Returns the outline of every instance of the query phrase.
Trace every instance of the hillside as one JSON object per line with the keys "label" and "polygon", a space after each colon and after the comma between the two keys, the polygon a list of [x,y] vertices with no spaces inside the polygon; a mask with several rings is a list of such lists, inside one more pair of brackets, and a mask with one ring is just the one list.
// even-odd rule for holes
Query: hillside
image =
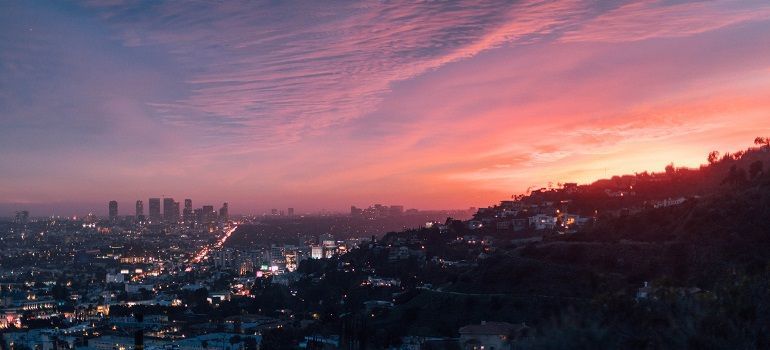
{"label": "hillside", "polygon": [[[633,175],[632,185],[623,181],[632,177],[603,180],[587,186],[583,194],[603,193],[606,188],[633,186],[639,197],[621,204],[628,206],[664,196],[688,196],[682,204],[656,208],[642,205],[639,210],[619,215],[605,216],[575,233],[547,236],[540,242],[503,244],[506,233],[490,230],[501,243],[493,249],[458,246],[451,241],[470,232],[464,225],[449,224],[443,241],[435,230],[426,229],[393,234],[386,238],[387,244],[412,241],[428,242],[427,256],[452,256],[473,263],[439,268],[425,267],[418,271],[419,279],[431,282],[432,287],[422,290],[373,323],[373,327],[397,334],[451,336],[463,324],[490,320],[527,323],[536,329],[537,336],[521,344],[521,348],[620,348],[624,349],[673,348],[763,348],[770,345],[764,333],[770,326],[770,301],[766,297],[770,290],[770,175],[754,164],[770,163],[770,153],[763,149],[751,149],[736,156],[724,157],[698,169],[669,169],[668,174]],[[559,193],[546,191],[540,194],[555,196]],[[638,292],[648,291],[641,300]],[[536,200],[525,196],[522,201]]]}

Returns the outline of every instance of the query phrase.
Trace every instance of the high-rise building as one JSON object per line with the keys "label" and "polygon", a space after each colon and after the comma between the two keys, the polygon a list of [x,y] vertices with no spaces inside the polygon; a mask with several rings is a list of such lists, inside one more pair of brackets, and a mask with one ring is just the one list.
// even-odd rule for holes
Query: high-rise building
{"label": "high-rise building", "polygon": [[174,222],[178,222],[180,218],[180,203],[175,201],[173,207],[173,217],[172,221]]}
{"label": "high-rise building", "polygon": [[271,210],[271,215],[273,216],[277,216],[278,214],[278,209],[274,209],[276,208],[272,209]]}
{"label": "high-rise building", "polygon": [[113,200],[109,202],[108,211],[109,209],[109,220],[114,223],[117,219],[118,215],[118,202]]}
{"label": "high-rise building", "polygon": [[175,220],[174,216],[175,208],[175,203],[174,199],[169,197],[170,198],[164,198],[163,201],[163,220],[166,222],[174,222]]}
{"label": "high-rise building", "polygon": [[290,217],[294,216],[294,208],[288,208],[287,212]]}
{"label": "high-rise building", "polygon": [[162,219],[161,214],[161,202],[160,198],[150,198],[149,201],[149,217],[152,222],[156,223],[160,221]]}
{"label": "high-rise building", "polygon": [[184,200],[184,204],[183,215],[182,215],[184,223],[192,223],[194,220],[194,212],[192,206],[192,200],[190,199],[186,199]]}
{"label": "high-rise building", "polygon": [[136,214],[136,220],[141,221],[145,220],[144,219],[144,212],[143,201],[141,200],[137,200],[135,209],[136,211],[135,216]]}
{"label": "high-rise building", "polygon": [[217,214],[215,210],[214,211],[214,206],[210,205],[205,205],[202,207],[203,211],[203,221],[207,223],[211,223],[216,221],[216,216]]}
{"label": "high-rise building", "polygon": [[228,220],[229,218],[229,207],[227,202],[225,202],[219,211],[219,216],[220,220]]}

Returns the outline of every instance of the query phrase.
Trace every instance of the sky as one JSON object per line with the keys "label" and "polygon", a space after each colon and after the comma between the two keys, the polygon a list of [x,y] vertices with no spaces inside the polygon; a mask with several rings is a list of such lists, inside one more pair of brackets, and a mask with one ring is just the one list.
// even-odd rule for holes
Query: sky
{"label": "sky", "polygon": [[756,136],[770,136],[770,2],[762,0],[666,1],[166,1],[40,1],[0,1],[0,216],[28,208],[35,215],[105,214],[108,200],[119,200],[121,213],[130,214],[135,200],[155,197],[192,198],[194,206],[229,202],[233,213],[260,213],[273,208],[297,207],[297,212],[348,209],[350,205],[395,204],[424,209],[484,207],[531,188],[564,182],[586,183],[612,175],[663,169],[665,165],[698,166],[711,150],[732,151],[748,147]]}

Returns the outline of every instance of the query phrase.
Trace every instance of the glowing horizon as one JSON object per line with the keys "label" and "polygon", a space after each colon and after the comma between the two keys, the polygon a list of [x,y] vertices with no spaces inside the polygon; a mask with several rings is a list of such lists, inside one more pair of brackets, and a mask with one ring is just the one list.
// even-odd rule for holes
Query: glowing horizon
{"label": "glowing horizon", "polygon": [[299,212],[337,210],[379,203],[426,209],[452,209],[487,206],[533,186],[561,182],[587,183],[608,176],[663,169],[668,163],[691,167],[704,163],[709,150],[732,151],[747,148],[755,136],[770,136],[770,3],[763,1],[645,1],[589,4],[579,1],[531,2],[488,1],[471,5],[440,2],[263,3],[253,2],[13,2],[0,3],[0,207],[0,217],[28,205],[39,209],[35,216],[68,204],[74,213],[105,212],[108,200],[118,200],[124,214],[135,200],[166,195],[176,199],[193,198],[195,205],[229,203],[233,213],[257,213],[274,208],[294,207]]}

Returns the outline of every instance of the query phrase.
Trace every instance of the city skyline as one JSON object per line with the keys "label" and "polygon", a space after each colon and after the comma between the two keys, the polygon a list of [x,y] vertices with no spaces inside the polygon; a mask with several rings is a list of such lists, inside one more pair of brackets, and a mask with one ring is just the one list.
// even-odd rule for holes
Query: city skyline
{"label": "city skyline", "polygon": [[[111,200],[89,209],[84,212],[79,212],[74,209],[63,209],[69,213],[45,213],[39,208],[34,208],[40,212],[35,212],[21,204],[14,204],[17,208],[7,213],[0,213],[0,217],[13,217],[23,211],[33,217],[61,217],[95,215],[107,218],[111,221],[122,218],[131,217],[139,221],[150,220],[167,221],[167,216],[176,219],[171,221],[188,221],[195,215],[196,211],[210,207],[216,212],[229,214],[229,202],[225,201],[219,209],[215,209],[217,204],[205,204],[195,208],[192,204],[192,199],[184,198],[184,207],[180,207],[180,202],[171,197],[152,197],[146,202],[150,204],[150,212],[146,213],[144,209],[144,199],[132,200]],[[292,217],[296,215],[315,215],[321,213],[352,214],[352,210],[361,210],[367,208],[359,208],[352,204],[347,210],[332,211],[328,210],[297,212],[295,207],[277,208],[273,207],[262,210],[255,210],[232,213],[236,215],[264,215]],[[402,214],[405,210],[403,205],[395,204],[383,205],[379,203],[370,204],[369,208],[392,208]],[[422,209],[427,211],[434,210],[463,210],[468,209],[450,208],[446,209]],[[419,210],[415,208],[408,209]]]}
{"label": "city skyline", "polygon": [[770,106],[770,37],[770,4],[762,1],[722,1],[700,2],[635,1],[599,4],[565,1],[538,3],[492,1],[471,5],[436,2],[395,3],[120,3],[8,2],[0,4],[0,100],[0,203],[0,216],[19,210],[68,214],[90,209],[105,210],[107,201],[115,199],[126,209],[138,198],[170,196],[214,204],[226,197],[234,212],[259,212],[275,208],[297,207],[302,212],[326,209],[344,212],[351,204],[398,203],[421,209],[466,208],[495,202],[549,181],[585,183],[611,175],[663,169],[670,162],[686,167],[701,164],[710,150],[730,151],[741,148],[747,139],[770,132],[765,110]]}

